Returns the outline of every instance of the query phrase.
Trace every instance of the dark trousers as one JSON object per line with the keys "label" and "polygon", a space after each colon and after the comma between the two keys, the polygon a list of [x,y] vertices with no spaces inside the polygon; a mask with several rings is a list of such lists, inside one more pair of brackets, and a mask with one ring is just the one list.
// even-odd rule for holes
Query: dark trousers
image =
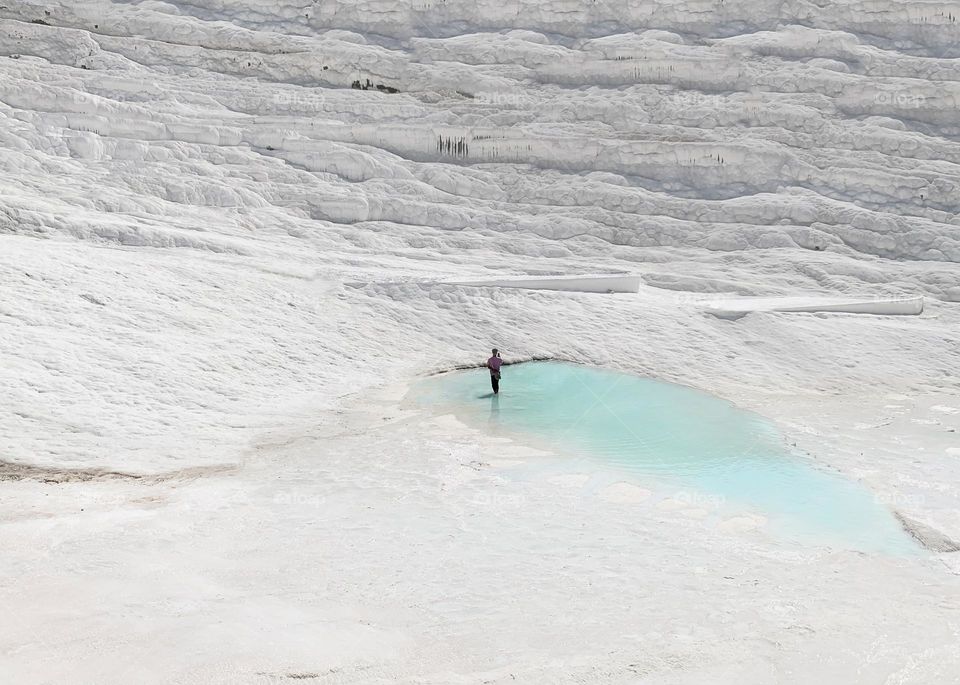
{"label": "dark trousers", "polygon": [[500,372],[499,372],[491,372],[491,383],[493,391],[496,395],[499,391]]}

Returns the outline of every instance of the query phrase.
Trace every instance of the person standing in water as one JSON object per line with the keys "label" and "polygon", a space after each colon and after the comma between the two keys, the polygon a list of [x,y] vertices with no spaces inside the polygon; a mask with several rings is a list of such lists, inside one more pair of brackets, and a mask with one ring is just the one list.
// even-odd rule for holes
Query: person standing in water
{"label": "person standing in water", "polygon": [[490,372],[492,389],[494,394],[499,394],[499,383],[501,375],[500,370],[503,363],[498,350],[495,347],[492,351],[492,355],[487,361],[486,365]]}

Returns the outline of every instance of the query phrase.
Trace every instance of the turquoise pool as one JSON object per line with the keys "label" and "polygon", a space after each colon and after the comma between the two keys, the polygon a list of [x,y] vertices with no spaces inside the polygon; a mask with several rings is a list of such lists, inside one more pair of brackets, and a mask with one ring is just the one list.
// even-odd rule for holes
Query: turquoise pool
{"label": "turquoise pool", "polygon": [[912,553],[919,549],[886,507],[865,487],[825,468],[788,447],[773,423],[714,396],[683,386],[595,368],[559,362],[532,362],[504,368],[500,395],[493,396],[485,368],[432,376],[417,383],[409,396],[419,408],[452,413],[465,422],[498,434],[532,441],[571,456],[586,457],[600,469],[624,472],[662,493],[681,491],[694,500],[714,503],[727,513],[749,510],[765,516],[771,531],[820,543],[869,551]]}

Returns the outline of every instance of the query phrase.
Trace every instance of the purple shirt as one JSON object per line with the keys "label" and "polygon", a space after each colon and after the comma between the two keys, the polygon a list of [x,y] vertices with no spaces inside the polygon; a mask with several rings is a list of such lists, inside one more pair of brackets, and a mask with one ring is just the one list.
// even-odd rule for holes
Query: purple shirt
{"label": "purple shirt", "polygon": [[499,372],[502,364],[503,363],[501,357],[493,356],[487,360],[487,366],[490,370],[495,372]]}

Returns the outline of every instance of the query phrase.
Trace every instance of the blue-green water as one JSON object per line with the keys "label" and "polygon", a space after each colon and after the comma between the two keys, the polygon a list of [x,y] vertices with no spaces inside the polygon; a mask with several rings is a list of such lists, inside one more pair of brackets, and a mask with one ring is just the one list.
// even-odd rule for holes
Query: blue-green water
{"label": "blue-green water", "polygon": [[790,450],[772,423],[719,398],[682,386],[606,370],[558,362],[533,362],[504,367],[500,395],[493,396],[485,368],[449,373],[424,379],[414,387],[410,399],[423,408],[453,413],[466,422],[501,435],[532,440],[566,454],[590,458],[599,467],[624,472],[662,492],[681,491],[692,501],[717,504],[728,513],[749,510],[767,517],[772,532],[825,544],[867,551],[909,553],[918,549],[886,507],[865,487],[818,465],[805,455]]}

